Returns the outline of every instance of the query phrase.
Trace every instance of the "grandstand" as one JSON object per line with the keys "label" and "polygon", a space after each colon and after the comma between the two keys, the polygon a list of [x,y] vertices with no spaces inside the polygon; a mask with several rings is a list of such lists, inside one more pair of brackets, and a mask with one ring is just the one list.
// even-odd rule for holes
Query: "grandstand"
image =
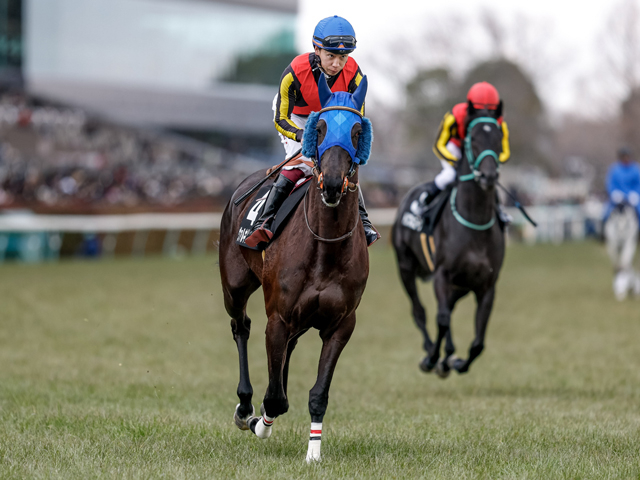
{"label": "grandstand", "polygon": [[[239,63],[253,56],[272,55],[290,58],[294,53],[293,32],[297,9],[297,0],[138,0],[97,0],[92,2],[13,0],[1,0],[0,16],[4,16],[0,57],[0,208],[28,208],[35,211],[73,213],[164,210],[194,211],[221,210],[233,187],[248,173],[282,156],[272,124],[271,103],[275,88],[264,83],[277,83],[278,78],[259,78],[249,82],[237,72]],[[2,57],[2,45],[13,45]]]}

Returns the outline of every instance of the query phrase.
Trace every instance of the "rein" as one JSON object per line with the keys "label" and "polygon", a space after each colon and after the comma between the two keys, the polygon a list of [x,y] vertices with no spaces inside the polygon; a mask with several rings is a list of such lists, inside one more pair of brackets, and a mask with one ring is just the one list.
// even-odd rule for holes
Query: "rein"
{"label": "rein", "polygon": [[359,215],[356,211],[356,222],[353,228],[347,233],[339,237],[331,239],[325,238],[318,235],[311,229],[308,219],[306,204],[306,200],[309,190],[308,188],[304,195],[303,202],[303,208],[306,225],[309,231],[313,236],[316,240],[328,243],[336,243],[351,237],[355,231],[358,225]]}
{"label": "rein", "polygon": [[450,203],[452,212],[456,220],[464,226],[474,230],[481,231],[487,230],[493,226],[495,222],[495,215],[493,215],[490,221],[485,224],[481,225],[475,224],[464,219],[457,210],[455,205],[455,201],[457,193],[457,187],[454,187],[451,194],[450,199]]}

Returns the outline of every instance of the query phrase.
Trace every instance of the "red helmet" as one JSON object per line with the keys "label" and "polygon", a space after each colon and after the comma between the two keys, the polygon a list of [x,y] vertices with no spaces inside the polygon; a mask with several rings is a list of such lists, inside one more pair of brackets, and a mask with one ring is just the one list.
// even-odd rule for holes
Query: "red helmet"
{"label": "red helmet", "polygon": [[473,85],[468,92],[467,99],[473,104],[474,108],[481,109],[489,109],[493,110],[497,109],[500,102],[500,98],[497,90],[494,86],[487,82],[480,82]]}

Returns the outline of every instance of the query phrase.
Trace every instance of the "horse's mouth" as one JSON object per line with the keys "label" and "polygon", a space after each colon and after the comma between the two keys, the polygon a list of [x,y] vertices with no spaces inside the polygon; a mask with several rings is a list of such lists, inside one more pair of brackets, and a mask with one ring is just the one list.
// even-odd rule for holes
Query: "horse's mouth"
{"label": "horse's mouth", "polygon": [[339,195],[335,203],[328,202],[325,198],[324,191],[321,195],[322,202],[323,202],[325,206],[332,208],[334,208],[338,206],[340,202],[341,198]]}

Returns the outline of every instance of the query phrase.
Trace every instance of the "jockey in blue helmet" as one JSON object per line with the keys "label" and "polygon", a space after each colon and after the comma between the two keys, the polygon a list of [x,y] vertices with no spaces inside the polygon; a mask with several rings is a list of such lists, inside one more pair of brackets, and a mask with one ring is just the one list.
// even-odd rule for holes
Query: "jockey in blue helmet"
{"label": "jockey in blue helmet", "polygon": [[632,160],[631,150],[626,147],[622,147],[617,151],[618,160],[609,169],[607,174],[606,183],[607,191],[609,195],[609,203],[605,212],[604,220],[606,221],[614,207],[625,202],[635,208],[640,219],[640,165]]}
{"label": "jockey in blue helmet", "polygon": [[[351,24],[344,18],[337,16],[323,18],[314,29],[312,40],[314,51],[297,56],[283,72],[278,90],[273,103],[274,123],[285,149],[286,157],[290,157],[300,150],[304,128],[309,114],[321,110],[317,84],[321,74],[325,76],[328,86],[333,92],[342,91],[353,93],[362,81],[363,75],[356,61],[348,55],[356,49],[355,32]],[[288,162],[274,183],[267,197],[261,216],[254,222],[254,226],[244,242],[249,246],[255,247],[262,243],[268,243],[272,237],[271,225],[280,206],[293,189],[297,181],[312,174],[313,162],[304,156],[299,156]],[[359,189],[359,210],[369,246],[380,237],[368,218],[362,195]]]}

